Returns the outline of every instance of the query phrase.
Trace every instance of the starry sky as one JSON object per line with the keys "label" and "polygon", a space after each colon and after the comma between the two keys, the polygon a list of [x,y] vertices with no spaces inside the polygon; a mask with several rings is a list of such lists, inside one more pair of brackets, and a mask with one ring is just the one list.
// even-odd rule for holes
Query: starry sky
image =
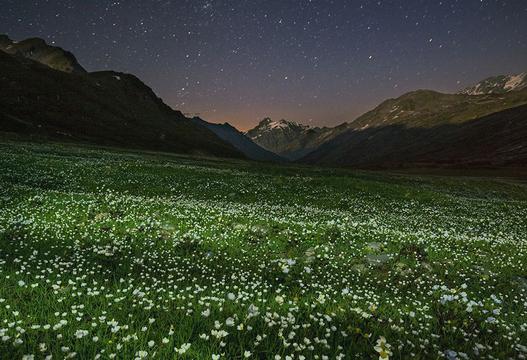
{"label": "starry sky", "polygon": [[331,126],[353,119],[387,99],[421,87],[451,93],[491,75],[527,72],[527,0],[386,0],[372,1],[338,0],[126,0],[118,1],[96,0],[1,0],[0,33],[5,33],[15,40],[37,36],[73,52],[84,67],[90,71],[109,69],[136,74],[171,106],[190,115],[198,114],[211,122],[229,122],[244,131],[265,117],[283,118],[315,126]]}

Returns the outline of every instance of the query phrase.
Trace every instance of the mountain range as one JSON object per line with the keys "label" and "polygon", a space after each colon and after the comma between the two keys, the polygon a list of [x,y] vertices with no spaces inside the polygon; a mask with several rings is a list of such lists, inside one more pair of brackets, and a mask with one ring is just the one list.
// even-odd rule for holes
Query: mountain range
{"label": "mountain range", "polygon": [[298,160],[317,148],[326,141],[336,136],[345,130],[345,125],[338,126],[333,128],[325,127],[312,127],[285,120],[273,121],[269,118],[265,118],[254,128],[245,133],[251,140],[263,148],[273,152],[291,161]]}
{"label": "mountain range", "polygon": [[284,120],[276,122],[265,119],[246,133],[255,142],[265,148],[297,161],[310,164],[378,168],[437,166],[503,166],[527,164],[527,157],[524,150],[527,146],[527,119],[524,106],[527,102],[527,79],[524,73],[519,75],[499,76],[487,79],[456,94],[445,94],[428,90],[420,90],[407,93],[395,99],[388,99],[372,110],[352,121],[333,128],[314,128]]}
{"label": "mountain range", "polygon": [[134,75],[111,71],[88,72],[78,62],[73,54],[58,47],[48,45],[44,40],[36,38],[16,42],[0,34],[0,133],[14,133],[24,137],[33,137],[64,141],[77,141],[102,145],[222,157],[246,158],[254,160],[279,162],[292,161],[311,164],[377,168],[445,166],[478,167],[527,165],[527,73],[492,77],[452,95],[428,90],[414,91],[386,101],[358,118],[335,127],[313,127],[286,120],[263,119],[255,128],[243,133],[227,123],[215,125],[200,118],[187,118],[180,112],[169,107],[146,85]]}
{"label": "mountain range", "polygon": [[513,91],[518,91],[527,88],[527,72],[515,75],[502,75],[488,78],[482,81],[475,85],[462,90],[460,93],[470,95],[502,94]]}
{"label": "mountain range", "polygon": [[181,113],[170,108],[146,85],[134,75],[111,71],[94,72],[90,73],[80,66],[72,54],[62,49],[48,45],[42,39],[31,39],[15,43],[5,36],[0,36],[0,108],[0,132],[17,134],[21,136],[43,138],[54,140],[82,142],[102,145],[212,156],[243,158],[247,157],[232,145],[218,137],[215,133],[203,126],[196,124]]}
{"label": "mountain range", "polygon": [[449,167],[488,167],[521,166],[527,165],[527,104],[464,121],[429,123],[425,126],[411,126],[397,122],[386,125],[352,129],[325,143],[301,160],[305,163],[368,168]]}

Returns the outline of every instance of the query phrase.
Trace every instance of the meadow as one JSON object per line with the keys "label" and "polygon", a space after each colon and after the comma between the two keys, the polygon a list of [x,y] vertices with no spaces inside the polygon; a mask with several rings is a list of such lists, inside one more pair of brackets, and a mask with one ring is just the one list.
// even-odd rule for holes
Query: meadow
{"label": "meadow", "polygon": [[507,178],[455,177],[312,168],[102,149],[69,145],[0,142],[0,359],[9,359],[325,359],[522,359],[527,357],[527,183]]}

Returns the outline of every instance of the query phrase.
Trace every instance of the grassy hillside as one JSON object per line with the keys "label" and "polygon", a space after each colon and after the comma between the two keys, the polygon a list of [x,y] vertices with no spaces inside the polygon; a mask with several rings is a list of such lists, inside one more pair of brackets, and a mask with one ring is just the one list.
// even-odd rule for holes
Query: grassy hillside
{"label": "grassy hillside", "polygon": [[515,91],[504,94],[473,95],[457,94],[443,94],[432,91],[419,90],[384,102],[376,108],[348,124],[348,130],[324,143],[318,148],[301,159],[302,162],[330,165],[376,168],[423,167],[463,167],[468,168],[510,166],[525,166],[527,160],[527,90]]}
{"label": "grassy hillside", "polygon": [[481,168],[526,167],[527,163],[527,106],[524,105],[485,116],[475,120],[434,126],[414,127],[403,124],[394,124],[348,131],[325,144],[304,158],[304,162],[370,168],[453,167],[470,169]]}
{"label": "grassy hillside", "polygon": [[159,154],[126,153],[70,146],[0,142],[0,355],[11,359],[26,355],[87,358],[115,356],[119,358],[260,359],[379,358],[379,352],[392,358],[520,358],[527,355],[527,240],[527,184],[513,179],[466,178],[378,173],[258,164],[236,160],[225,161]]}
{"label": "grassy hillside", "polygon": [[348,125],[354,130],[375,127],[380,127],[397,124],[412,127],[428,128],[448,124],[459,124],[507,109],[527,104],[527,90],[516,91],[505,94],[472,95],[460,94],[446,94],[428,90],[419,90],[405,94],[398,98],[387,100],[371,111],[361,116]]}

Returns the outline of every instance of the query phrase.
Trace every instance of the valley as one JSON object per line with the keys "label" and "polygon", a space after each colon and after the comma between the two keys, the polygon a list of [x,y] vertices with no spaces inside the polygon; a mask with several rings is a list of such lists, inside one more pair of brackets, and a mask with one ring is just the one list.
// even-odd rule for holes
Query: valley
{"label": "valley", "polygon": [[286,120],[263,119],[253,128],[243,133],[228,123],[216,124],[197,117],[189,118],[165,104],[150,88],[134,75],[112,71],[88,72],[79,64],[72,53],[35,38],[14,42],[6,36],[0,36],[0,79],[1,83],[0,112],[0,134],[28,138],[207,156],[247,159],[263,162],[293,162],[314,165],[374,169],[429,168],[462,168],[471,169],[524,167],[527,163],[527,121],[525,109],[527,105],[527,73],[489,78],[454,94],[445,94],[430,90],[416,90],[385,101],[370,111],[335,127],[313,127]]}
{"label": "valley", "polygon": [[160,360],[527,360],[527,21],[527,0],[262,1],[258,0],[113,1],[59,0],[30,1],[6,0],[0,15],[0,360],[53,360],[57,359]]}

